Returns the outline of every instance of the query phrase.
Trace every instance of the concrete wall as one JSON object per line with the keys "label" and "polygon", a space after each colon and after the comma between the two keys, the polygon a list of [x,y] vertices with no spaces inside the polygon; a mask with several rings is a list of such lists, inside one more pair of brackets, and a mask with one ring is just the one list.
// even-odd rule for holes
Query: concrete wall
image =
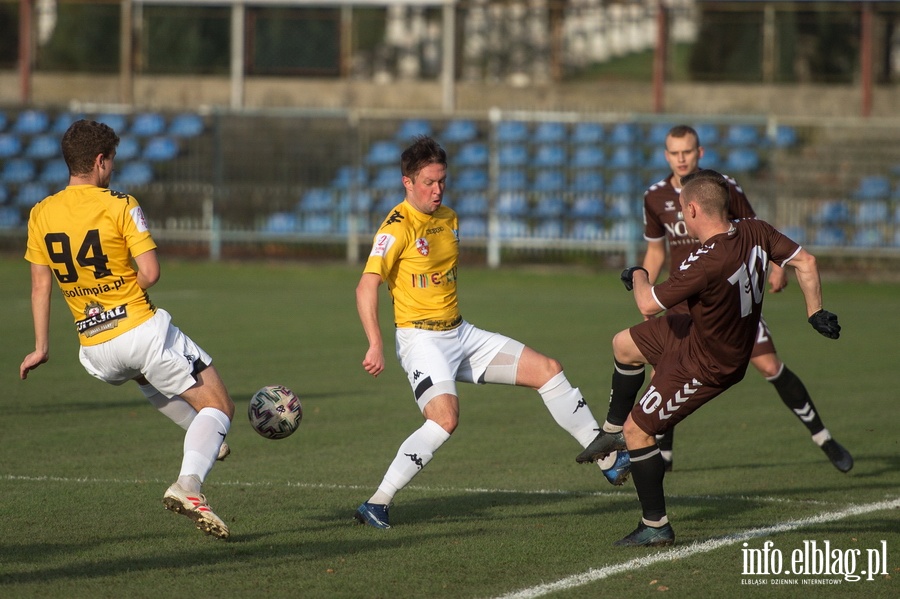
{"label": "concrete wall", "polygon": [[[863,101],[861,89],[853,86],[709,84],[672,83],[666,86],[664,101],[666,112],[674,114],[751,115],[755,114],[785,118],[853,118],[862,115]],[[378,84],[367,81],[294,78],[247,78],[243,92],[243,105],[247,108],[296,108],[375,109],[430,112],[441,110],[443,95],[439,82],[406,82]],[[650,84],[622,82],[598,82],[516,87],[507,85],[458,83],[454,88],[455,106],[458,111],[482,112],[490,108],[590,112],[653,113],[653,91]],[[230,107],[231,87],[228,77],[186,77],[137,77],[133,85],[133,105],[137,108],[173,110],[206,107]],[[33,76],[31,84],[31,104],[41,106],[64,106],[72,104],[122,104],[125,97],[118,77],[41,73]],[[900,117],[900,85],[880,86],[873,90],[871,116],[885,118]],[[21,104],[21,80],[16,72],[0,72],[0,106],[15,107]]]}

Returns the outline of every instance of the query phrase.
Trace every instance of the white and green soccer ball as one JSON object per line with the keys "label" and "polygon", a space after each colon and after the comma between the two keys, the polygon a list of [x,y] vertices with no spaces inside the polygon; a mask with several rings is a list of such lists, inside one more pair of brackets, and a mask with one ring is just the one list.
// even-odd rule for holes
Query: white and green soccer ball
{"label": "white and green soccer ball", "polygon": [[269,439],[284,439],[296,431],[302,419],[302,407],[299,397],[287,387],[280,385],[269,385],[258,390],[250,399],[248,410],[248,416],[253,429],[262,436]]}

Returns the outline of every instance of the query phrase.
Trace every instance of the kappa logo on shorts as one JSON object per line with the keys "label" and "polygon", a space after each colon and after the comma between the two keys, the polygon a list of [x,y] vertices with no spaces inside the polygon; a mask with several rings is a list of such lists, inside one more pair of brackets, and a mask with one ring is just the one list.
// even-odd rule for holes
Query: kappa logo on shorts
{"label": "kappa logo on shorts", "polygon": [[185,357],[189,364],[193,364],[196,361],[197,357],[191,354],[184,354],[184,358]]}
{"label": "kappa logo on shorts", "polygon": [[413,380],[414,382],[418,380],[424,373],[418,370],[415,370],[413,374]]}

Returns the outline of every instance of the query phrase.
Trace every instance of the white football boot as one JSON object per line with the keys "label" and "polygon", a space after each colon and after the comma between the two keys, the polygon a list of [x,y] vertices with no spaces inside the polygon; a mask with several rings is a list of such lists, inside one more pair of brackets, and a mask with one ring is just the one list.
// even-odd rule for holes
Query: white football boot
{"label": "white football boot", "polygon": [[217,516],[210,508],[205,497],[202,493],[188,493],[176,482],[171,485],[165,493],[163,501],[166,509],[186,516],[195,522],[197,528],[207,534],[222,539],[227,539],[230,533],[228,528],[222,519]]}

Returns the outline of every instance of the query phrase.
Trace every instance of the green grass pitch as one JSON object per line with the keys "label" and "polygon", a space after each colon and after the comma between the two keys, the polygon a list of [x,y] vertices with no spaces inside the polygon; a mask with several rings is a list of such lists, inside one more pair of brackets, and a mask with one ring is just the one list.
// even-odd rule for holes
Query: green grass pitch
{"label": "green grass pitch", "polygon": [[[839,314],[844,331],[837,342],[818,336],[807,323],[796,282],[784,294],[767,296],[765,314],[783,359],[805,381],[829,429],[854,455],[857,464],[847,476],[834,469],[770,386],[751,369],[744,381],[685,421],[675,435],[675,471],[665,478],[670,516],[678,536],[674,554],[652,549],[624,550],[610,544],[634,528],[640,514],[633,484],[612,488],[594,466],[577,466],[578,444],[553,423],[536,392],[522,388],[461,386],[461,426],[422,473],[396,497],[389,532],[353,525],[352,512],[375,489],[401,441],[422,421],[392,350],[389,300],[382,295],[388,369],[375,380],[360,367],[367,344],[356,314],[354,292],[360,267],[290,263],[204,263],[163,259],[162,278],[150,297],[212,355],[238,406],[229,441],[234,453],[214,468],[204,488],[211,504],[232,528],[228,543],[205,537],[185,518],[166,512],[160,499],[180,467],[182,431],[150,407],[133,384],[116,388],[95,381],[80,368],[72,322],[59,293],[54,292],[52,359],[23,382],[17,379],[18,364],[33,345],[27,264],[19,256],[0,257],[0,298],[5,309],[0,350],[3,378],[0,406],[0,597],[189,597],[420,598],[558,597],[756,597],[897,597],[900,574],[900,409],[897,402],[900,284],[824,281],[825,307]],[[640,319],[616,272],[522,267],[497,270],[463,266],[459,280],[463,316],[484,329],[499,330],[559,359],[600,420],[606,415],[613,334]],[[810,541],[859,558],[858,573],[880,547],[887,558],[872,580],[848,581],[841,576],[745,576],[743,548],[760,549],[767,540],[788,559]],[[246,417],[247,399],[265,384],[285,384],[301,395],[305,416],[298,433],[287,439],[270,442],[252,431]],[[800,578],[840,580],[840,584],[800,585]]]}

